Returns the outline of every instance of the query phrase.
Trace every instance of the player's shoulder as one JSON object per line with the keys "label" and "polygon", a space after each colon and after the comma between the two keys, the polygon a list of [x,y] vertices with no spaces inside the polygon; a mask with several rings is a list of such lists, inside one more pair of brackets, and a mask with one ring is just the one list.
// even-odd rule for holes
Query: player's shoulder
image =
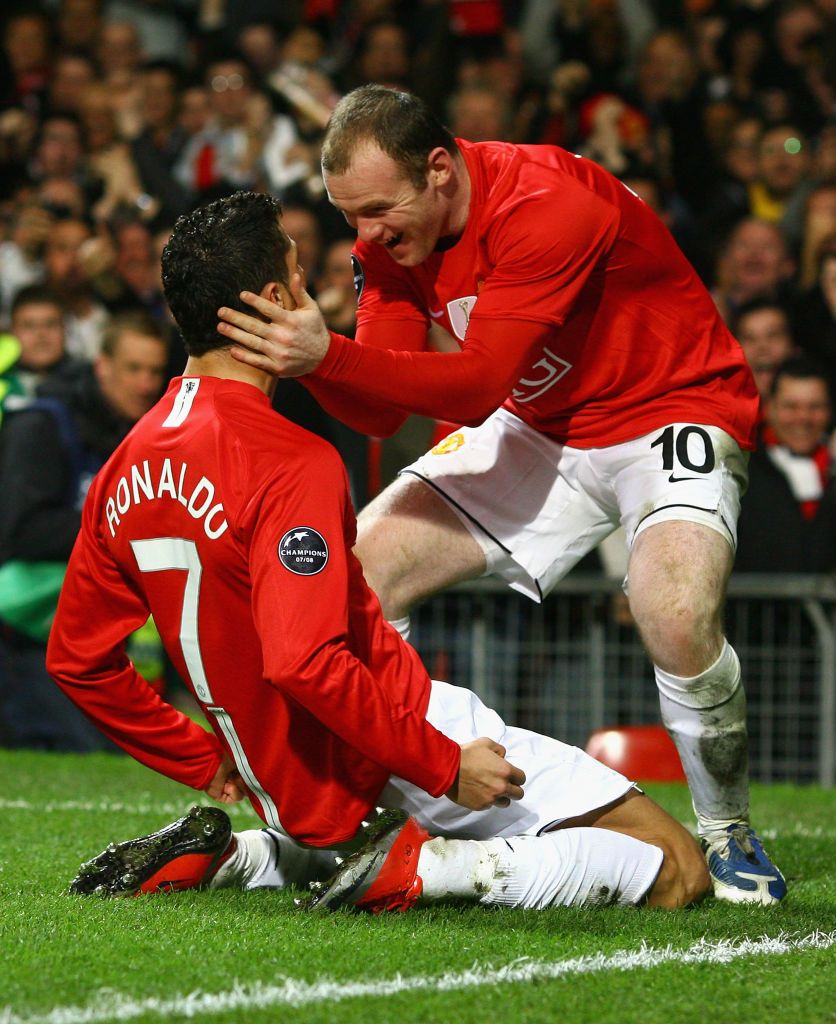
{"label": "player's shoulder", "polygon": [[618,204],[626,192],[620,182],[599,165],[583,156],[553,145],[498,142],[463,143],[463,154],[476,184],[477,195],[481,190],[486,211],[492,216],[500,209],[522,203],[532,207],[559,202],[562,208],[573,207],[587,199],[594,203],[601,201]]}
{"label": "player's shoulder", "polygon": [[223,410],[224,430],[236,439],[234,450],[248,466],[247,472],[252,471],[262,477],[267,467],[279,467],[283,472],[299,473],[310,467],[323,469],[342,465],[339,456],[331,444],[323,438],[288,418],[270,405],[261,405],[256,409],[250,403],[244,416],[244,407],[232,403]]}

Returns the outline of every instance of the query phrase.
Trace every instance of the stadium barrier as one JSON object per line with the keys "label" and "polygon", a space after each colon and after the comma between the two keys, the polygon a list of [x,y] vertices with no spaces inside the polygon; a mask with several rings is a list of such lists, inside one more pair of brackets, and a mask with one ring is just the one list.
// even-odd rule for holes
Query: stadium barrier
{"label": "stadium barrier", "polygon": [[[463,584],[424,603],[413,615],[412,639],[434,677],[471,687],[511,723],[541,731],[582,747],[594,729],[617,725],[648,724],[659,721],[658,701],[652,670],[633,625],[626,618],[619,581],[576,572],[563,581],[541,606],[488,579]],[[726,611],[726,631],[740,658],[747,695],[752,779],[768,782],[809,782],[832,788],[836,782],[836,580],[826,576],[740,575],[732,577]]]}

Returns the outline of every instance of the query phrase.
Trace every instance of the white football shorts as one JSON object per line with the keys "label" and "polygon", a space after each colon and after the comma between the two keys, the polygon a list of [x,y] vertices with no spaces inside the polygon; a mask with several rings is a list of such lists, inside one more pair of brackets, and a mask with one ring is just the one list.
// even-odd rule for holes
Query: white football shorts
{"label": "white football shorts", "polygon": [[479,812],[471,811],[454,803],[446,797],[435,798],[413,784],[393,775],[377,801],[383,806],[404,808],[432,835],[466,839],[482,839],[540,834],[563,821],[608,805],[635,787],[628,779],[597,761],[578,748],[524,729],[508,726],[495,711],[485,706],[478,696],[468,689],[433,680],[426,720],[460,745],[485,735],[503,745],[508,761],[525,772],[524,797],[505,808],[495,807]]}
{"label": "white football shorts", "polygon": [[704,424],[674,423],[627,442],[603,448],[581,449],[562,444],[532,428],[506,409],[499,409],[477,428],[459,428],[402,471],[422,479],[448,503],[485,552],[489,573],[504,579],[511,587],[539,602],[574,565],[620,525],[624,526],[628,548],[646,527],[668,520],[695,522],[718,531],[735,550],[740,501],[747,485],[748,454],[721,428]]}

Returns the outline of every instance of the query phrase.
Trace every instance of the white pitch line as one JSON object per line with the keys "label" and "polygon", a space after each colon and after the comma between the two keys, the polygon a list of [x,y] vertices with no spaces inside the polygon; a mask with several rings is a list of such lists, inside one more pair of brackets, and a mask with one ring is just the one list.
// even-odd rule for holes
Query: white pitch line
{"label": "white pitch line", "polygon": [[[171,815],[177,816],[185,814],[191,806],[202,801],[200,794],[195,794],[194,798],[180,803],[164,802],[144,802],[132,803],[104,800],[96,801],[46,800],[42,805],[21,799],[0,799],[0,810],[13,810],[42,813],[73,812],[150,814]],[[224,805],[224,810],[232,816],[241,813],[254,814],[248,802],[240,805]]]}
{"label": "white pitch line", "polygon": [[466,971],[435,976],[397,976],[379,981],[358,982],[323,979],[312,983],[285,977],[279,984],[267,985],[259,982],[249,985],[238,984],[228,991],[213,993],[199,991],[168,999],[152,998],[138,1000],[106,990],[97,1001],[86,1007],[56,1007],[45,1015],[20,1016],[10,1008],[0,1009],[0,1024],[100,1024],[114,1019],[124,1021],[152,1014],[168,1019],[175,1017],[197,1018],[254,1009],[260,1010],[282,1006],[301,1007],[314,1004],[333,1003],[356,998],[380,998],[407,992],[429,991],[440,992],[562,978],[567,976],[652,968],[668,963],[695,964],[726,964],[745,957],[779,955],[812,949],[829,949],[836,941],[835,932],[815,932],[799,938],[783,932],[775,937],[732,939],[710,942],[702,939],[687,949],[655,949],[644,944],[637,950],[622,950],[610,955],[596,954],[555,962],[534,961],[524,957],[500,967],[477,965]]}

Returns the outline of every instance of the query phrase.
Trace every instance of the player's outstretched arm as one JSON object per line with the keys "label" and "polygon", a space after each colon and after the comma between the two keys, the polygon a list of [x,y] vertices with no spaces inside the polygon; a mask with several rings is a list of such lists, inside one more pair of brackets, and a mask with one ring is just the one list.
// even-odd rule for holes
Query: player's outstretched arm
{"label": "player's outstretched arm", "polygon": [[274,287],[268,284],[259,296],[249,291],[242,292],[240,298],[254,309],[256,315],[249,315],[224,306],[218,310],[218,332],[235,344],[230,353],[238,360],[272,375],[282,377],[298,377],[312,372],[318,367],[327,353],[330,343],[330,335],[318,306],[305,289],[300,274],[295,274],[291,281],[291,293],[296,304],[296,309],[287,309],[265,295]]}
{"label": "player's outstretched arm", "polygon": [[460,768],[453,786],[447,791],[446,796],[454,802],[473,810],[485,810],[493,806],[507,807],[512,799],[522,799],[525,773],[505,760],[505,747],[486,737],[481,737],[462,746]]}

